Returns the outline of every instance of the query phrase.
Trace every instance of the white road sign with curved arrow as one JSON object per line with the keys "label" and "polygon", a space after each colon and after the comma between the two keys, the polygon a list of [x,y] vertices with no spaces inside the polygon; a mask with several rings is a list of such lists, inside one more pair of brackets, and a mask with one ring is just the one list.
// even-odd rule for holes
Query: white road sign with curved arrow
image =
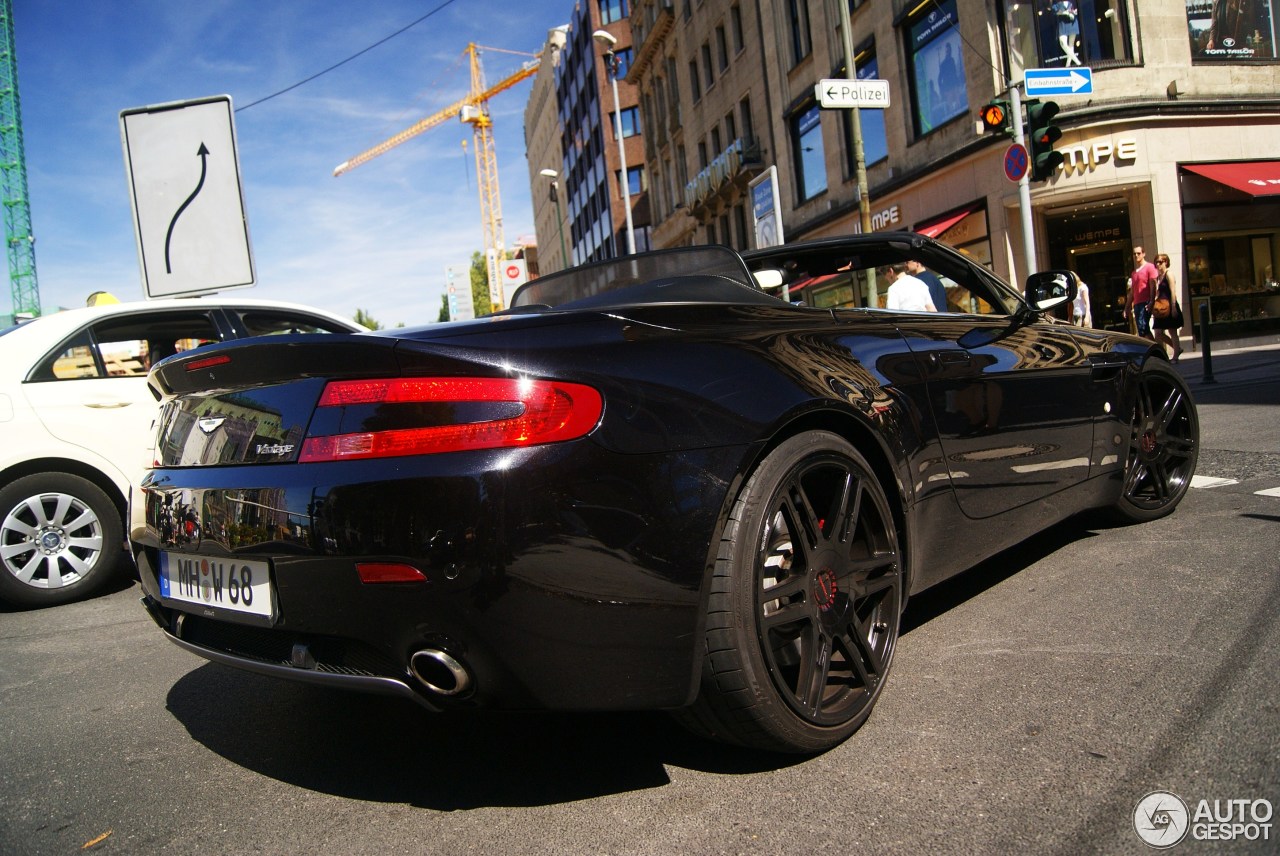
{"label": "white road sign with curved arrow", "polygon": [[240,179],[230,97],[221,96],[124,110],[120,114],[121,132],[144,289],[148,298],[201,294],[254,285],[254,268]]}

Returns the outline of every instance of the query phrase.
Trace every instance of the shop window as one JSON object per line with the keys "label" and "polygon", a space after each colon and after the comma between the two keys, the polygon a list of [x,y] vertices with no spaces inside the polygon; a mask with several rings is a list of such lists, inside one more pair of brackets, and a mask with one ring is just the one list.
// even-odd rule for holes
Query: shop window
{"label": "shop window", "polygon": [[801,203],[827,190],[827,182],[821,124],[821,109],[815,102],[791,117],[791,133],[795,159],[796,186],[799,191]]}
{"label": "shop window", "polygon": [[1123,0],[1090,0],[1028,3],[1005,0],[1004,23],[1008,48],[1011,77],[1021,77],[1026,68],[1076,66],[1102,67],[1132,64],[1132,58],[1128,6]]}
{"label": "shop window", "polygon": [[[863,144],[865,165],[870,165],[885,159],[888,153],[884,113],[884,109],[862,108],[859,113]],[[878,79],[878,64],[873,47],[859,52],[855,58],[858,79]],[[855,155],[852,122],[848,111],[841,111],[846,145],[846,168],[849,175],[853,175],[855,171]],[[840,75],[845,74],[842,67]]]}
{"label": "shop window", "polygon": [[1187,22],[1193,61],[1238,62],[1270,61],[1278,58],[1276,39],[1277,29],[1280,25],[1280,3],[1275,0],[1245,0],[1241,2],[1204,2],[1186,2]]}
{"label": "shop window", "polygon": [[956,0],[923,4],[921,13],[907,21],[906,32],[914,126],[917,136],[927,135],[950,120],[967,113],[968,105],[962,59],[964,47],[959,32]]}

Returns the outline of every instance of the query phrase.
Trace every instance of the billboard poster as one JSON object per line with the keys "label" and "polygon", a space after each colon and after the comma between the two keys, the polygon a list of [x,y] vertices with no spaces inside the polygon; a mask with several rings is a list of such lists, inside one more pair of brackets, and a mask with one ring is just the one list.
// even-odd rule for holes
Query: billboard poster
{"label": "billboard poster", "polygon": [[755,243],[755,249],[781,245],[785,242],[782,224],[779,217],[780,205],[776,165],[772,165],[750,182]]}
{"label": "billboard poster", "polygon": [[963,46],[958,29],[955,0],[939,3],[922,19],[910,26],[915,92],[916,123],[920,134],[925,134],[968,109],[962,64]]}
{"label": "billboard poster", "polygon": [[1186,0],[1187,23],[1193,61],[1218,61],[1235,62],[1272,61],[1277,58],[1277,41],[1276,0]]}

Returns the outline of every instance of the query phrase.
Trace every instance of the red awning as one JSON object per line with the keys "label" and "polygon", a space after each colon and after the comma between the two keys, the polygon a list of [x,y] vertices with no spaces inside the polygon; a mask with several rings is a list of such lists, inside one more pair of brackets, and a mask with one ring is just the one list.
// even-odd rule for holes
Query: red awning
{"label": "red awning", "polygon": [[935,238],[957,224],[966,217],[981,209],[981,203],[976,203],[963,209],[932,220],[927,220],[916,226],[915,231],[928,237]]}
{"label": "red awning", "polygon": [[835,274],[821,275],[814,277],[807,277],[799,280],[789,285],[788,290],[788,294],[794,294],[802,290],[827,283],[837,278],[840,274]]}
{"label": "red awning", "polygon": [[1255,196],[1271,196],[1280,195],[1280,161],[1248,161],[1246,162],[1234,162],[1183,164],[1184,169],[1236,190]]}

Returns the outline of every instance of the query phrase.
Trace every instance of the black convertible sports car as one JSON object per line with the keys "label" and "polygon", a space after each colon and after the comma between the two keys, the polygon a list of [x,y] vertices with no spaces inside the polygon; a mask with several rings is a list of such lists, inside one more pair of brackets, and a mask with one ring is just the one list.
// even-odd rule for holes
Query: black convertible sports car
{"label": "black convertible sports car", "polygon": [[[146,523],[131,533],[149,612],[175,643],[210,660],[284,678],[404,696],[430,708],[669,709],[691,728],[716,739],[777,751],[813,752],[842,741],[866,719],[889,673],[906,598],[1067,517],[1092,508],[1141,522],[1169,514],[1187,491],[1197,458],[1199,421],[1186,384],[1148,340],[1061,324],[1045,313],[1075,295],[1075,275],[1060,270],[1030,276],[1025,298],[955,251],[917,234],[894,233],[789,245],[744,255],[714,245],[656,252],[571,269],[524,285],[507,311],[471,322],[371,334],[280,337],[209,346],[162,362],[149,377],[163,402],[154,467],[141,487]],[[943,312],[798,306],[785,298],[808,284],[874,298],[894,276],[884,267],[916,259],[942,278],[947,304]]]}

